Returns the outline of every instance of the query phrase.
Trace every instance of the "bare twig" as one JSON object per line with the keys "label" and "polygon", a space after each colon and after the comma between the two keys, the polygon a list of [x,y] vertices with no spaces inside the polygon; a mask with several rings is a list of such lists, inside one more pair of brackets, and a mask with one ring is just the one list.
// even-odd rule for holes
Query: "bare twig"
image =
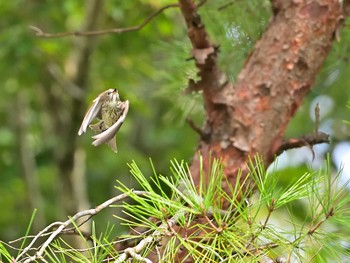
{"label": "bare twig", "polygon": [[[264,251],[270,249],[278,247],[279,245],[275,243],[269,242],[271,243],[267,243],[254,248],[252,248],[248,250],[243,252],[242,254],[238,253],[234,253],[233,256],[235,257],[245,255],[245,256],[250,255],[256,253],[260,251]],[[228,257],[224,261],[220,261],[223,263],[226,262],[230,260],[232,260],[233,259]]]}
{"label": "bare twig", "polygon": [[[31,239],[37,237],[33,235],[29,235],[27,236],[21,237],[10,241],[8,244],[9,245],[15,243],[20,242],[26,239]],[[67,233],[68,235],[75,231],[75,227],[71,227],[71,228],[64,229],[61,233],[61,234],[65,234]],[[83,225],[88,221],[90,220],[92,216],[88,216],[84,221],[80,222],[77,226],[79,227]],[[40,236],[43,237],[51,235],[53,232],[54,231],[49,231],[48,233],[47,231]],[[49,225],[48,227],[44,228],[48,230],[50,229],[50,226],[54,229],[55,229],[56,224],[55,225]],[[1,240],[0,242],[2,242]]]}
{"label": "bare twig", "polygon": [[215,225],[212,221],[212,219],[211,221],[207,215],[204,215],[205,220],[209,223],[209,224],[217,233],[221,233],[223,229],[220,227],[215,226]]}
{"label": "bare twig", "polygon": [[271,243],[267,243],[256,248],[254,248],[248,251],[250,252],[246,253],[247,255],[253,253],[260,251],[263,251],[269,249],[278,247],[279,245],[275,243],[269,242]]}
{"label": "bare twig", "polygon": [[[125,262],[128,258],[132,258],[140,260],[143,262],[152,262],[147,259],[140,256],[139,253],[150,246],[156,246],[161,240],[164,235],[171,236],[175,235],[178,233],[174,230],[174,226],[179,222],[179,218],[187,216],[188,212],[180,210],[176,214],[169,219],[168,219],[163,223],[151,234],[141,239],[137,245],[133,247],[129,247],[124,249],[122,254],[113,262],[118,263]],[[222,229],[215,226],[207,216],[213,216],[214,213],[219,213],[223,216],[227,214],[227,211],[217,209],[209,208],[207,212],[203,214],[205,218],[209,223],[218,233],[222,232]]]}
{"label": "bare twig", "polygon": [[206,132],[193,121],[194,120],[188,117],[187,119],[186,117],[186,121],[189,125],[196,133],[200,135],[201,139],[205,141],[209,139],[209,134],[210,133]]}
{"label": "bare twig", "polygon": [[15,251],[21,251],[21,249],[11,245],[11,242],[9,242],[7,243],[1,240],[0,239],[0,244],[2,244],[2,245],[10,248],[11,249]]}
{"label": "bare twig", "polygon": [[79,232],[75,229],[72,228],[72,229],[63,230],[61,234],[68,235],[72,235],[72,236],[76,235],[77,236],[81,236],[85,238],[85,239],[90,241],[92,240],[91,235],[92,235],[91,232],[87,232],[85,231],[79,230]]}
{"label": "bare twig", "polygon": [[140,24],[136,26],[132,26],[123,28],[117,28],[101,30],[89,31],[77,31],[71,32],[53,33],[47,33],[45,32],[41,29],[35,26],[29,26],[29,28],[35,32],[36,36],[46,38],[61,38],[71,36],[96,36],[108,34],[118,34],[127,32],[131,32],[140,30],[144,27],[153,19],[165,10],[171,8],[175,7],[179,7],[179,5],[177,4],[169,4],[162,7],[155,12],[147,18]]}
{"label": "bare twig", "polygon": [[318,136],[320,124],[320,110],[319,103],[317,103],[315,109],[314,108],[315,114],[315,136]]}
{"label": "bare twig", "polygon": [[221,11],[229,7],[235,3],[235,1],[232,1],[228,2],[225,4],[221,6],[216,10]]}
{"label": "bare twig", "polygon": [[275,203],[275,199],[272,199],[270,204],[267,206],[268,212],[267,216],[266,217],[264,222],[257,233],[254,233],[246,248],[249,248],[253,243],[259,235],[264,229],[266,229],[268,223],[270,219],[272,214],[276,208]]}
{"label": "bare twig", "polygon": [[166,234],[169,232],[169,228],[171,228],[178,222],[180,218],[186,215],[186,212],[180,210],[172,217],[165,222],[161,224],[158,228],[158,230],[155,230],[151,235],[146,237],[139,242],[136,246],[124,249],[124,252],[113,262],[115,263],[119,263],[124,262],[129,258],[134,258],[140,260],[139,257],[141,257],[143,261],[144,262],[153,262],[149,260],[144,258],[142,258],[139,254],[140,252],[144,250],[147,246],[152,245],[150,244],[155,245],[160,242],[161,238]]}
{"label": "bare twig", "polygon": [[334,216],[334,209],[332,206],[327,213],[326,213],[324,218],[310,228],[308,232],[308,235],[313,235],[318,228],[328,219],[333,216]]}
{"label": "bare twig", "polygon": [[198,8],[204,5],[207,1],[208,0],[202,0],[197,4],[197,8]]}
{"label": "bare twig", "polygon": [[268,205],[267,210],[268,208],[268,213],[264,222],[261,228],[262,230],[265,229],[270,218],[272,213],[276,208],[275,203],[275,199],[273,198],[272,197],[271,204]]}
{"label": "bare twig", "polygon": [[[91,217],[97,214],[104,209],[108,207],[112,204],[116,202],[120,201],[130,196],[130,192],[128,193],[121,194],[110,199],[101,204],[95,208],[78,212],[75,215],[64,222],[55,222],[51,224],[38,233],[33,239],[31,243],[17,256],[16,261],[17,261],[27,253],[33,246],[36,241],[41,237],[50,229],[57,226],[59,227],[52,233],[41,247],[39,251],[33,256],[27,258],[24,262],[26,263],[34,261],[38,259],[38,258],[42,258],[43,254],[52,241],[60,234],[61,234],[64,229],[78,219],[87,216]],[[131,190],[132,193],[140,196],[149,194],[148,192]]]}
{"label": "bare twig", "polygon": [[329,143],[329,135],[325,133],[321,132],[318,132],[316,137],[314,133],[312,134],[307,135],[300,137],[302,138],[292,138],[284,141],[280,146],[276,152],[277,157],[280,154],[284,151],[289,149],[298,148],[305,146],[312,146],[318,144],[325,143]]}

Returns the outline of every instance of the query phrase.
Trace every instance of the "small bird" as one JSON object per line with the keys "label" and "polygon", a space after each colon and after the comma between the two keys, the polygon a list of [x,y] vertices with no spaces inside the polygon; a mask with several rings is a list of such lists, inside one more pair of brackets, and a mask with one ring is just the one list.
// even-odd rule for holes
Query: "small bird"
{"label": "small bird", "polygon": [[[119,94],[117,89],[108,89],[100,94],[96,99],[94,99],[92,104],[86,113],[83,120],[78,133],[79,136],[86,132],[88,125],[94,132],[99,133],[91,138],[96,140],[92,143],[94,146],[98,146],[106,142],[114,152],[117,152],[116,138],[115,136],[118,131],[123,123],[128,112],[129,106],[129,100],[124,101],[124,102],[120,100]],[[101,118],[97,123],[89,125],[96,116],[101,114]]]}

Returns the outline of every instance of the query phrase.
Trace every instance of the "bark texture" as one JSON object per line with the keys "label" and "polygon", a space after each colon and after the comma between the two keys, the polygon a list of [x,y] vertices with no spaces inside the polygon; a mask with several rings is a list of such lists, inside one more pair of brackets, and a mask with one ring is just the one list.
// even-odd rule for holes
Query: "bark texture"
{"label": "bark texture", "polygon": [[[294,0],[272,1],[273,16],[268,27],[247,59],[243,68],[238,77],[237,83],[228,82],[226,77],[219,69],[217,63],[217,49],[210,41],[204,26],[201,22],[194,0],[180,0],[180,7],[188,28],[188,34],[193,46],[193,55],[199,71],[200,82],[190,81],[189,86],[190,90],[202,90],[206,112],[206,119],[198,149],[203,158],[204,166],[210,163],[210,156],[221,158],[225,165],[225,174],[230,184],[235,184],[238,172],[241,168],[243,175],[248,172],[245,164],[248,159],[258,153],[262,156],[266,166],[270,164],[281,145],[287,125],[311,88],[319,69],[329,52],[337,31],[343,19],[343,11],[341,3],[337,0]],[[199,181],[199,157],[197,153],[190,168],[195,181]],[[228,190],[227,181],[222,186]]]}
{"label": "bark texture", "polygon": [[[284,140],[284,136],[287,125],[311,88],[318,71],[329,52],[332,44],[343,21],[343,16],[349,13],[349,2],[344,2],[344,9],[339,0],[278,0],[272,1],[273,16],[266,30],[247,59],[236,83],[231,83],[217,65],[218,49],[211,41],[198,12],[198,7],[193,0],[179,0],[179,5],[187,26],[188,36],[192,44],[192,55],[198,69],[199,81],[189,80],[188,91],[202,91],[206,113],[206,119],[203,127],[199,132],[201,136],[197,151],[190,168],[194,182],[198,185],[200,178],[200,158],[203,163],[203,168],[209,176],[211,158],[220,158],[224,163],[224,173],[227,179],[222,182],[223,189],[229,193],[229,184],[234,185],[238,179],[239,169],[243,176],[239,177],[244,190],[251,189],[255,186],[247,180],[243,185],[244,176],[248,173],[246,164],[250,157],[259,154],[267,167],[273,161],[275,156],[289,147],[297,147],[306,142],[312,143],[323,142],[328,139],[326,134],[319,133],[317,138],[306,137],[302,140]],[[194,234],[200,238],[201,229],[192,226],[182,227],[175,225],[172,229],[178,234],[185,238]],[[194,262],[186,249],[179,249],[175,262]],[[157,251],[148,256],[154,263],[159,261],[158,252],[162,250],[168,239],[164,236]],[[197,223],[202,224],[202,230],[210,227],[207,220],[198,216]]]}

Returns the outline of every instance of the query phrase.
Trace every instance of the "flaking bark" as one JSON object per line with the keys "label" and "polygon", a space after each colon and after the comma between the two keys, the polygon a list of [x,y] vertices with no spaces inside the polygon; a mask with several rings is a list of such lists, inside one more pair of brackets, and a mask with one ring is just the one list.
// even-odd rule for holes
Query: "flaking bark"
{"label": "flaking bark", "polygon": [[[200,80],[195,83],[190,81],[190,89],[203,91],[206,114],[206,119],[203,129],[208,135],[205,140],[201,139],[191,167],[191,171],[195,182],[199,182],[199,164],[198,151],[203,157],[204,167],[210,170],[210,156],[221,158],[225,165],[225,174],[230,184],[235,184],[239,169],[243,170],[243,175],[247,173],[246,163],[248,159],[258,153],[263,157],[266,167],[272,162],[283,141],[286,127],[305,97],[311,89],[318,71],[329,52],[337,31],[343,20],[343,11],[340,1],[336,0],[292,1],[293,0],[272,1],[273,13],[270,23],[266,30],[247,59],[242,70],[239,75],[235,84],[228,82],[226,77],[219,69],[217,63],[217,51],[214,45],[210,41],[193,0],[180,0],[180,7],[188,28],[188,35],[192,44],[194,57],[199,73]],[[222,186],[228,191],[227,181]]]}

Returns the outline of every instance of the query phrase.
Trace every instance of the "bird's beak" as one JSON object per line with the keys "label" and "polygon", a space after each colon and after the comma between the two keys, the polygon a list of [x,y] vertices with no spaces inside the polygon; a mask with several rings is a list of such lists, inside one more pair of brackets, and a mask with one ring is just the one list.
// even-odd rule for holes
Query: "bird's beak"
{"label": "bird's beak", "polygon": [[114,101],[119,100],[119,94],[117,89],[114,89],[112,93],[112,97]]}

